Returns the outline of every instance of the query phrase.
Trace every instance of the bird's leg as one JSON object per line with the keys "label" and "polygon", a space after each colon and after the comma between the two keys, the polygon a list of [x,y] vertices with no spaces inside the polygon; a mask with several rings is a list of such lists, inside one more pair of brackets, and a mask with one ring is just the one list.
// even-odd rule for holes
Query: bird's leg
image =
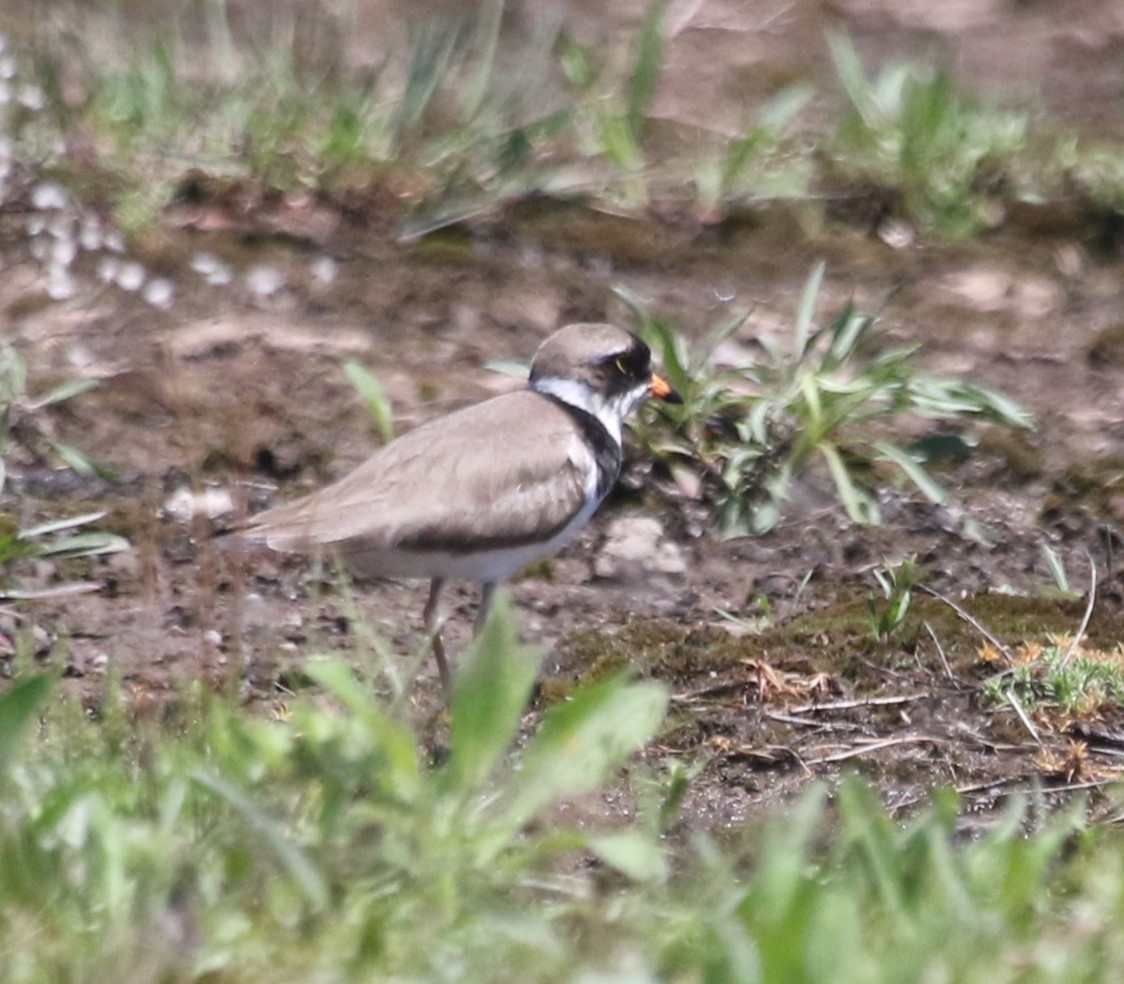
{"label": "bird's leg", "polygon": [[474,637],[479,636],[487,621],[498,585],[494,582],[485,582],[482,586],[482,593],[474,625]]}
{"label": "bird's leg", "polygon": [[427,633],[430,637],[433,655],[437,664],[440,679],[446,695],[451,694],[451,676],[441,635],[441,622],[439,616],[439,597],[444,585],[444,578],[436,577],[431,580],[430,590],[423,616]]}

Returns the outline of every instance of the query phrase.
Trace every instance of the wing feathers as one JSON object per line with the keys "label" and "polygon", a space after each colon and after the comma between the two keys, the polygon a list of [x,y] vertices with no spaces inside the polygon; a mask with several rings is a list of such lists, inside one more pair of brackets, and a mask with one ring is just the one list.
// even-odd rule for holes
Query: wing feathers
{"label": "wing feathers", "polygon": [[252,517],[245,535],[280,550],[307,551],[330,544],[340,544],[345,552],[390,549],[456,552],[521,545],[561,530],[585,505],[595,461],[578,434],[571,417],[550,400],[528,390],[484,402],[417,428],[378,451],[345,478],[305,498]]}

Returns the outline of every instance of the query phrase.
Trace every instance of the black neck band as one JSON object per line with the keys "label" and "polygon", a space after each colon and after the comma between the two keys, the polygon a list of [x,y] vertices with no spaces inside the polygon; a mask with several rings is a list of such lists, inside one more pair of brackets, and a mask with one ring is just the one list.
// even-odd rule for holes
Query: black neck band
{"label": "black neck band", "polygon": [[602,422],[593,414],[550,393],[539,391],[541,395],[550,400],[566,412],[577,425],[594,456],[598,472],[597,485],[597,500],[603,499],[615,484],[620,474],[623,456],[621,446],[608,431]]}

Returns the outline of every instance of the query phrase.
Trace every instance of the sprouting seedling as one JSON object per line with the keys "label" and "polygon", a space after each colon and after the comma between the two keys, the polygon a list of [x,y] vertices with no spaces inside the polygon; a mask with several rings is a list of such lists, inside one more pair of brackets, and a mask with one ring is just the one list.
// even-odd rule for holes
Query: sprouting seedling
{"label": "sprouting seedling", "polygon": [[354,360],[348,360],[343,367],[345,374],[360,397],[365,401],[380,437],[387,444],[394,439],[393,409],[382,384],[370,371]]}
{"label": "sprouting seedling", "polygon": [[883,603],[877,603],[873,593],[868,595],[868,624],[876,640],[886,642],[901,628],[911,607],[913,589],[920,581],[915,555],[911,555],[898,566],[888,564],[871,572],[879,586]]}

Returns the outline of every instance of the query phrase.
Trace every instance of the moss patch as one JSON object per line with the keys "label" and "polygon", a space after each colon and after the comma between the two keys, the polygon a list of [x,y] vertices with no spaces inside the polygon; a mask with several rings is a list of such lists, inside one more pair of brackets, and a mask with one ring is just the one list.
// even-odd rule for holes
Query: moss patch
{"label": "moss patch", "polygon": [[[664,619],[641,620],[618,628],[580,632],[569,638],[563,646],[564,661],[576,668],[576,677],[548,681],[550,693],[560,696],[579,683],[602,679],[629,668],[665,681],[675,689],[699,684],[758,661],[792,672],[837,674],[853,678],[869,671],[871,664],[891,667],[907,656],[912,663],[919,646],[933,647],[927,625],[939,640],[950,665],[963,671],[977,667],[979,649],[987,642],[981,632],[939,599],[916,594],[909,614],[892,639],[885,643],[875,640],[868,624],[869,610],[866,597],[849,599],[801,616],[758,635],[734,637],[719,628],[682,626]],[[1016,645],[1030,638],[1063,637],[1078,630],[1085,603],[1075,599],[983,594],[956,602],[985,629],[1006,644]],[[1116,612],[1099,612],[1088,627],[1090,644],[1108,647],[1124,639],[1124,619]]]}

